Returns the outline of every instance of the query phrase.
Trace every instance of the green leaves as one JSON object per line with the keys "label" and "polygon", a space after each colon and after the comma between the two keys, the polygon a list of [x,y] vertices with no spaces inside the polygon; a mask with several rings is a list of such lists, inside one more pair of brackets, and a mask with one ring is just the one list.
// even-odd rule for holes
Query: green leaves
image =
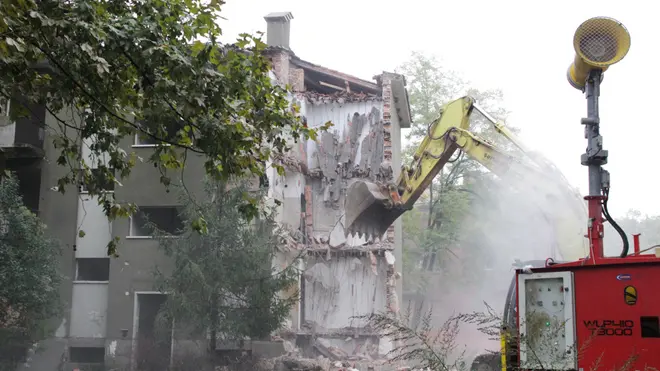
{"label": "green leaves", "polygon": [[58,270],[60,258],[60,250],[57,242],[47,237],[46,228],[37,216],[25,207],[20,196],[18,181],[12,174],[0,181],[0,329],[0,354],[6,355],[19,349],[26,350],[36,342],[46,338],[52,334],[47,322],[61,314],[59,287],[62,278]]}
{"label": "green leaves", "polygon": [[[234,339],[241,339],[247,336],[256,339],[266,336],[282,325],[295,301],[296,294],[284,299],[280,294],[295,287],[298,272],[294,261],[274,269],[273,264],[284,232],[278,229],[273,210],[261,206],[252,210],[241,210],[249,199],[249,204],[265,205],[264,193],[251,188],[245,181],[219,182],[208,179],[204,198],[194,200],[184,192],[179,193],[180,203],[187,206],[181,215],[188,223],[182,234],[175,239],[156,229],[154,236],[163,252],[174,262],[172,273],[165,275],[157,270],[156,274],[159,290],[173,293],[166,303],[165,314],[169,320],[176,319],[177,324],[202,331],[209,330],[213,334],[221,333]],[[246,214],[252,215],[253,219],[247,218]]]}
{"label": "green leaves", "polygon": [[[77,186],[90,170],[79,166],[82,161],[81,141],[88,143],[93,156],[99,158],[105,152],[110,161],[98,161],[97,167],[104,171],[113,169],[113,181],[130,176],[135,160],[123,147],[137,134],[156,143],[156,155],[149,158],[157,167],[172,170],[184,168],[188,153],[203,154],[206,172],[216,180],[226,180],[237,174],[263,175],[271,155],[288,151],[291,145],[287,138],[296,141],[316,137],[316,130],[307,128],[300,120],[298,110],[292,107],[287,98],[287,88],[272,83],[269,76],[270,62],[264,53],[266,46],[259,35],[241,34],[234,45],[223,45],[217,42],[221,34],[219,19],[222,1],[183,0],[148,0],[136,2],[88,0],[62,2],[55,0],[8,0],[0,3],[0,97],[22,97],[25,106],[45,106],[48,114],[43,122],[60,152],[57,163],[71,170],[57,182],[62,193],[70,186]],[[116,201],[90,183],[90,193],[110,202],[105,212],[112,213]],[[38,116],[17,104],[13,110],[15,116]],[[36,71],[33,67],[45,61],[52,69]],[[253,207],[243,207],[250,214]]]}
{"label": "green leaves", "polygon": [[[5,42],[7,46],[15,48],[18,52],[24,52],[25,50],[24,44],[23,44],[22,40],[15,40],[10,37],[5,38]],[[5,49],[6,51],[6,48],[2,48]]]}
{"label": "green leaves", "polygon": [[193,220],[191,224],[192,229],[196,232],[204,235],[208,234],[208,224],[205,219],[204,217],[198,217],[194,219]]}
{"label": "green leaves", "polygon": [[[429,275],[426,269],[439,270],[452,276],[452,282],[464,277],[459,277],[449,268],[459,266],[456,262],[468,265],[473,264],[480,251],[481,246],[468,243],[466,237],[475,232],[480,223],[471,218],[474,204],[474,195],[470,193],[471,187],[465,180],[469,178],[475,184],[482,184],[487,171],[477,162],[459,151],[435,179],[419,203],[418,211],[411,211],[403,216],[405,240],[403,263],[407,274],[404,281],[407,289],[416,289],[425,285],[425,280]],[[498,90],[488,90],[484,91],[473,88],[469,83],[454,72],[446,68],[433,56],[415,52],[408,61],[401,66],[400,71],[407,77],[409,96],[414,122],[407,139],[412,139],[412,144],[403,150],[404,163],[408,164],[422,138],[427,135],[428,124],[439,117],[441,108],[445,104],[464,95],[470,95],[476,98],[477,102],[496,118],[503,119],[507,113],[502,104],[503,94]],[[492,124],[475,112],[471,117],[470,131],[493,142],[500,148],[513,151],[513,145],[493,130]],[[466,269],[460,273],[471,271]]]}

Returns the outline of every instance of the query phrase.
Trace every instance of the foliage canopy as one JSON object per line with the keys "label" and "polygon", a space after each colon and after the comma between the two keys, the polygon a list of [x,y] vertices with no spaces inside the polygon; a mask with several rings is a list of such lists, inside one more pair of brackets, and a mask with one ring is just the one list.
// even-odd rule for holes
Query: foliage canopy
{"label": "foliage canopy", "polygon": [[[162,172],[161,182],[168,186],[171,181],[166,171],[184,168],[188,153],[203,155],[206,173],[223,181],[236,174],[263,175],[271,155],[288,151],[288,139],[315,138],[316,132],[306,127],[298,117],[298,107],[289,105],[286,87],[271,83],[269,59],[260,35],[242,34],[233,45],[225,45],[219,42],[222,0],[151,0],[135,1],[113,0],[8,0],[0,2],[0,97],[12,100],[11,116],[16,117],[31,117],[43,125],[48,125],[33,107],[44,107],[54,121],[45,128],[54,139],[59,155],[55,162],[71,170],[58,181],[58,189],[64,193],[66,186],[84,183],[91,195],[98,195],[109,218],[126,216],[136,210],[134,205],[115,202],[111,195],[101,192],[103,184],[128,177],[138,157],[121,149],[136,136],[146,138],[157,145],[149,160]],[[249,218],[257,213],[256,200],[249,199],[244,210]],[[83,159],[80,143],[88,143],[92,159]],[[94,161],[99,170],[92,174],[90,167]],[[115,246],[111,243],[109,254],[115,253]]]}
{"label": "foliage canopy", "polygon": [[264,204],[263,190],[251,190],[246,182],[231,183],[210,181],[206,185],[206,194],[203,200],[194,203],[185,192],[180,193],[182,204],[189,205],[181,212],[184,219],[189,219],[201,214],[208,223],[208,234],[197,234],[190,223],[186,223],[180,235],[174,238],[156,229],[155,234],[161,248],[174,264],[172,273],[157,270],[156,276],[160,291],[169,293],[163,318],[175,321],[185,327],[194,330],[210,330],[212,342],[216,334],[221,334],[231,339],[247,337],[260,339],[281,327],[297,297],[295,293],[285,296],[280,294],[294,287],[299,274],[295,260],[281,269],[273,265],[278,250],[282,245],[285,231],[280,229],[274,218],[274,210],[265,206],[260,216],[250,222],[238,208],[247,192]]}
{"label": "foliage canopy", "polygon": [[[482,195],[476,195],[469,183],[477,183],[485,181],[491,176],[480,164],[459,151],[436,177],[425,194],[418,203],[417,208],[404,215],[405,252],[403,257],[404,269],[407,273],[404,282],[404,289],[409,290],[419,289],[427,284],[428,275],[424,271],[435,271],[450,266],[457,267],[456,261],[473,265],[479,254],[460,247],[466,245],[464,237],[478,231],[465,231],[465,221],[475,200],[479,200]],[[443,105],[464,95],[469,95],[475,98],[477,103],[497,119],[504,120],[508,112],[502,106],[503,94],[498,90],[478,90],[455,72],[444,67],[438,59],[433,56],[415,51],[411,56],[399,69],[406,77],[414,122],[408,135],[411,144],[404,149],[404,163],[408,163],[421,139],[427,134],[427,126],[439,117]],[[471,116],[470,131],[494,143],[500,148],[507,150],[513,149],[511,143],[495,132],[493,126],[476,111]],[[453,281],[458,277],[450,273]],[[461,259],[457,254],[459,248]]]}
{"label": "foliage canopy", "polygon": [[15,365],[33,343],[46,338],[53,329],[49,321],[61,313],[61,305],[59,291],[61,276],[58,269],[60,253],[58,244],[47,236],[46,227],[34,213],[24,206],[19,191],[19,184],[15,176],[11,175],[0,180],[0,366]]}

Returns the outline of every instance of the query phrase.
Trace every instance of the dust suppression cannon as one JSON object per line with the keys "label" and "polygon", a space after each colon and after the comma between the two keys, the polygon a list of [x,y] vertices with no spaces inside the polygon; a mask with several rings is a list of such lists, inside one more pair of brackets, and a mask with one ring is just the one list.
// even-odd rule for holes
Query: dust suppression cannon
{"label": "dust suppression cannon", "polygon": [[588,235],[590,246],[589,257],[594,261],[604,257],[603,246],[603,215],[609,221],[621,236],[623,240],[623,249],[621,257],[625,257],[628,252],[628,242],[627,238],[621,229],[612,219],[607,208],[608,195],[610,187],[609,180],[609,173],[601,167],[607,163],[608,151],[603,149],[603,142],[599,127],[599,104],[600,86],[603,80],[603,74],[610,66],[622,60],[628,52],[631,42],[630,36],[627,30],[621,23],[614,19],[606,17],[594,17],[584,22],[577,28],[573,40],[573,44],[576,54],[573,62],[568,69],[567,77],[571,86],[584,92],[587,100],[587,117],[582,119],[582,123],[585,127],[585,136],[588,140],[586,153],[581,156],[581,163],[588,167],[589,179],[589,194],[585,197],[588,201],[589,216]]}
{"label": "dust suppression cannon", "polygon": [[[587,102],[587,115],[580,121],[585,127],[586,151],[581,157],[581,163],[588,168],[589,192],[586,198],[588,206],[588,222],[585,236],[589,244],[589,255],[574,261],[556,262],[550,257],[543,263],[516,269],[516,275],[510,287],[513,298],[508,307],[510,320],[505,324],[502,337],[510,334],[504,329],[514,329],[512,341],[502,340],[502,370],[545,370],[562,371],[591,369],[595,367],[640,369],[646,365],[660,365],[660,354],[657,350],[660,338],[660,298],[657,294],[657,288],[660,284],[660,259],[654,255],[643,255],[635,238],[635,251],[629,255],[627,235],[611,217],[608,208],[611,176],[603,167],[608,161],[608,151],[603,148],[603,139],[600,133],[599,98],[603,75],[612,65],[621,61],[627,54],[631,43],[628,31],[621,23],[611,18],[595,17],[581,24],[575,32],[573,43],[576,55],[568,71],[568,79],[571,85],[585,94]],[[603,245],[605,219],[621,235],[622,249],[620,256],[605,256]]]}
{"label": "dust suppression cannon", "polygon": [[[576,30],[573,41],[576,55],[568,70],[568,79],[571,85],[585,94],[587,101],[587,116],[580,121],[585,127],[587,148],[580,161],[588,169],[589,178],[588,209],[588,222],[585,236],[590,244],[588,256],[569,261],[556,261],[552,258],[525,262],[517,267],[506,297],[501,332],[501,353],[494,355],[479,355],[472,364],[472,371],[482,371],[484,367],[490,371],[564,371],[587,370],[601,367],[606,369],[623,368],[637,370],[660,363],[660,297],[657,293],[660,282],[660,252],[655,245],[641,251],[638,235],[634,236],[634,252],[628,254],[628,240],[625,233],[611,217],[607,206],[610,188],[610,174],[602,168],[607,162],[608,153],[603,147],[603,141],[599,131],[599,95],[604,72],[627,55],[631,41],[627,30],[621,23],[611,18],[597,17],[583,22]],[[604,224],[605,218],[621,236],[623,244],[620,256],[605,256],[603,249]],[[642,253],[655,248],[655,255]]]}
{"label": "dust suppression cannon", "polygon": [[631,41],[630,36],[626,28],[619,22],[611,18],[605,17],[596,17],[583,22],[577,29],[574,36],[573,43],[576,54],[574,61],[570,66],[567,73],[569,82],[573,87],[580,90],[584,90],[588,77],[591,72],[599,72],[602,79],[602,73],[610,66],[622,60],[626,55],[630,47]]}

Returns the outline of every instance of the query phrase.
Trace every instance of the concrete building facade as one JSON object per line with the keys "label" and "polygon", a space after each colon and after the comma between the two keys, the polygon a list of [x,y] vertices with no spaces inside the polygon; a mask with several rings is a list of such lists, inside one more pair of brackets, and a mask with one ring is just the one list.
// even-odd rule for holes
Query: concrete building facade
{"label": "concrete building facade", "polygon": [[[400,276],[402,236],[400,220],[393,225],[382,242],[374,243],[343,235],[345,189],[356,179],[387,180],[397,177],[401,166],[401,129],[409,127],[412,120],[403,76],[385,72],[374,77],[375,82],[367,81],[302,60],[289,48],[291,13],[272,13],[265,18],[268,24],[267,42],[277,80],[292,87],[292,101],[300,105],[302,115],[309,127],[318,127],[331,120],[334,126],[317,140],[300,144],[285,162],[288,166],[285,177],[270,176],[273,196],[283,202],[281,222],[300,232],[296,247],[306,251],[304,279],[300,283],[300,306],[292,317],[298,345],[304,348],[310,347],[323,355],[329,347],[339,348],[349,356],[357,356],[359,352],[375,354],[384,349],[381,339],[377,339],[356,316],[382,311],[398,312],[402,293]],[[367,349],[370,343],[374,349]]]}
{"label": "concrete building facade", "polygon": [[[291,313],[288,332],[305,351],[324,354],[332,346],[350,355],[365,351],[365,344],[371,344],[370,353],[383,351],[383,342],[373,336],[354,316],[379,311],[397,312],[402,290],[400,276],[402,235],[400,221],[392,227],[383,241],[374,243],[343,236],[343,203],[346,187],[356,179],[386,180],[398,176],[401,160],[401,129],[409,127],[411,118],[404,78],[400,75],[384,72],[367,81],[302,60],[289,47],[292,13],[273,13],[266,17],[268,50],[273,66],[273,76],[278,83],[289,84],[293,89],[291,101],[300,105],[302,117],[310,127],[317,127],[331,120],[334,126],[315,141],[299,142],[287,157],[272,159],[285,164],[286,172],[282,177],[274,171],[268,173],[270,196],[283,202],[278,218],[293,231],[289,244],[282,249],[282,265],[294,254],[304,253],[304,273],[300,281],[300,303]],[[81,364],[129,365],[135,369],[140,363],[140,340],[153,334],[154,315],[167,296],[155,290],[152,272],[155,264],[167,270],[169,263],[159,251],[157,244],[140,225],[143,215],[166,229],[179,226],[177,198],[160,184],[158,170],[146,161],[137,163],[129,179],[122,180],[122,186],[107,188],[118,200],[136,203],[140,211],[132,217],[109,222],[95,198],[85,193],[84,188],[69,187],[63,195],[55,191],[56,181],[69,170],[54,163],[59,153],[52,145],[53,134],[47,129],[59,127],[57,121],[38,106],[35,111],[42,113],[27,121],[1,123],[0,146],[12,153],[29,153],[8,161],[8,168],[21,169],[20,180],[29,195],[26,199],[47,225],[53,236],[61,241],[64,249],[61,267],[66,277],[61,294],[69,305],[55,338],[43,344],[45,350],[32,356],[31,369],[48,370],[63,364],[70,370]],[[183,178],[192,193],[201,192],[204,172],[201,157],[189,156]],[[155,144],[136,137],[124,139],[123,148],[147,160]],[[106,243],[115,236],[120,237],[119,258],[107,256]],[[89,143],[80,143],[84,159],[90,156]],[[86,232],[84,238],[78,235],[80,228]],[[346,341],[346,335],[351,335],[355,341]]]}

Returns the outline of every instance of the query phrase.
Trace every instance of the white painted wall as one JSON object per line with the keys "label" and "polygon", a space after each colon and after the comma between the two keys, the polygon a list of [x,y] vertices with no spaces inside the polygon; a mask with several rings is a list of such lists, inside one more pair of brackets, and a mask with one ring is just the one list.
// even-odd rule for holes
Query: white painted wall
{"label": "white painted wall", "polygon": [[281,178],[281,182],[280,184],[283,204],[282,205],[281,222],[293,230],[298,230],[301,223],[301,196],[304,192],[305,178],[303,174],[290,171],[287,171],[284,177]]}
{"label": "white painted wall", "polygon": [[109,160],[109,156],[106,152],[100,156],[97,156],[93,154],[89,146],[94,142],[94,137],[84,140],[82,146],[82,156],[83,162],[92,168],[96,168],[97,162],[101,159],[102,163],[107,165]]}
{"label": "white painted wall", "polygon": [[9,121],[7,116],[2,116],[4,117],[0,117],[0,146],[11,146],[14,144],[15,138],[16,124]]}
{"label": "white painted wall", "polygon": [[84,282],[74,282],[73,289],[71,312],[70,337],[89,338],[106,338],[106,325],[108,301],[108,283]]}
{"label": "white painted wall", "polygon": [[5,146],[11,146],[14,144],[15,136],[16,125],[10,120],[9,116],[10,102],[4,98],[0,97],[0,145]]}
{"label": "white painted wall", "polygon": [[103,258],[107,257],[107,252],[106,248],[107,244],[112,238],[112,224],[105,215],[102,206],[98,204],[98,196],[92,196],[85,194],[80,194],[78,200],[77,226],[86,233],[84,237],[76,236],[76,250],[75,254],[76,258]]}
{"label": "white painted wall", "polygon": [[[73,281],[73,287],[69,337],[105,338],[108,304],[108,282],[89,282]],[[83,238],[77,231],[75,258],[108,258],[106,245],[112,239],[112,224],[104,214],[102,206],[98,204],[98,196],[93,197],[84,193],[80,193],[78,198],[77,225],[78,229],[84,231]],[[84,142],[82,148],[83,162],[93,168],[97,167],[97,158],[91,155],[89,148],[89,142]],[[107,155],[103,155],[104,161],[107,161]]]}

